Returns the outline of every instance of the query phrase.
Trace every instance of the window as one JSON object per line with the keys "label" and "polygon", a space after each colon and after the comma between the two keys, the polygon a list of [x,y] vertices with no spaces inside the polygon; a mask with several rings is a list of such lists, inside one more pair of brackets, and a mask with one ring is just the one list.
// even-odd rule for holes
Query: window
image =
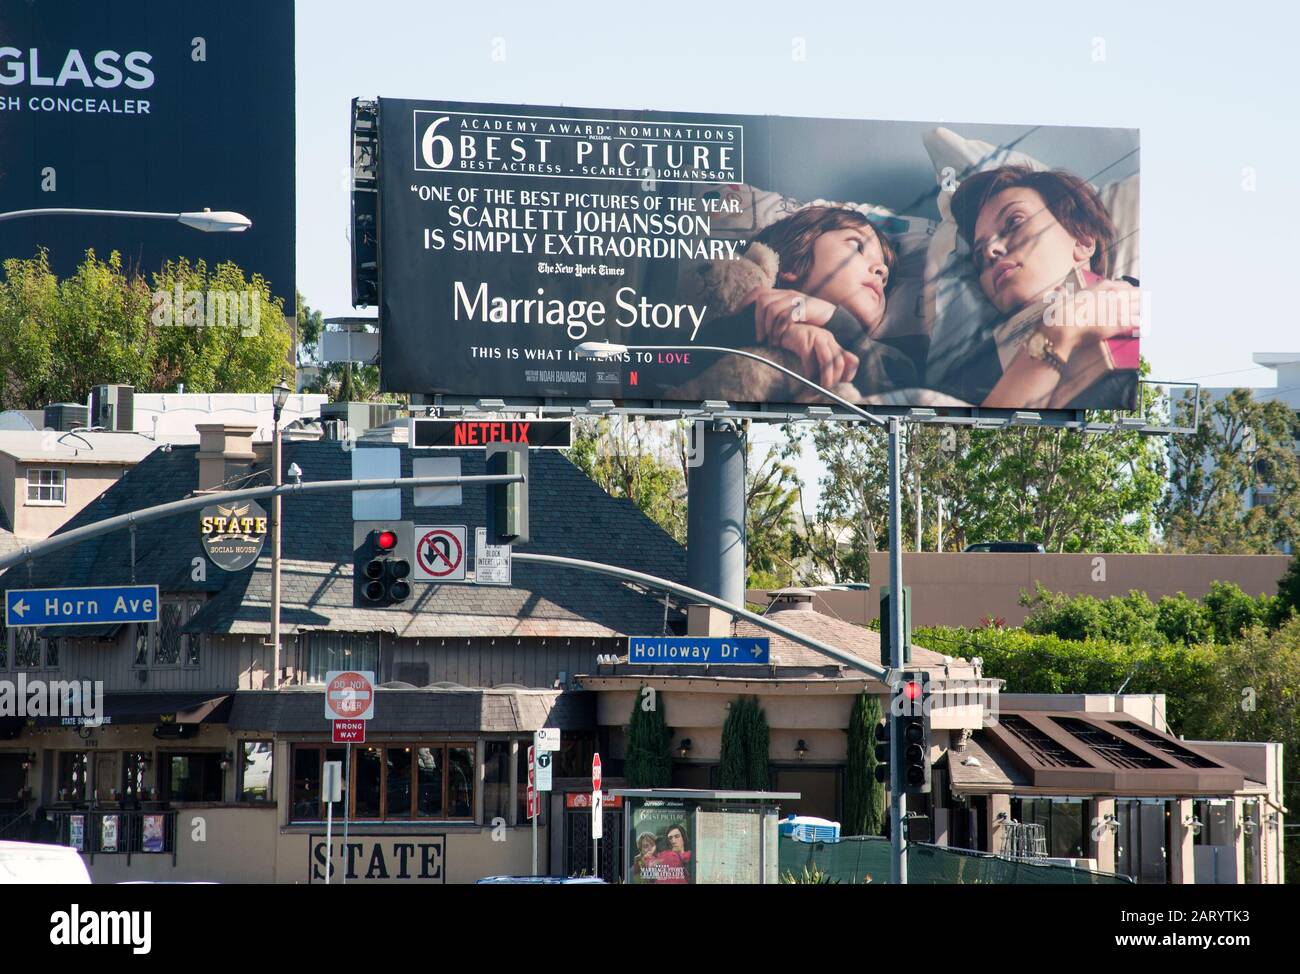
{"label": "window", "polygon": [[41,650],[40,641],[33,627],[22,627],[15,630],[15,663],[18,668],[39,668],[41,664]]}
{"label": "window", "polygon": [[223,800],[224,773],[220,765],[222,754],[218,752],[166,752],[160,755],[164,780],[160,789],[166,800],[178,802],[219,802]]}
{"label": "window", "polygon": [[273,743],[268,741],[241,741],[239,752],[241,758],[240,773],[237,783],[237,800],[249,802],[255,801],[268,802],[273,800],[272,780]]}
{"label": "window", "polygon": [[183,629],[202,607],[203,603],[197,600],[164,599],[159,607],[159,620],[157,624],[139,624],[135,625],[133,666],[148,666],[151,652],[155,666],[198,666],[201,661],[201,634],[184,634]]}
{"label": "window", "polygon": [[135,648],[133,666],[147,666],[149,653],[151,627],[146,624],[135,624],[134,643]]}
{"label": "window", "polygon": [[[184,655],[183,656],[184,664],[188,666],[199,666],[201,661],[201,635],[197,633],[183,634]],[[202,607],[202,601],[188,601],[186,605],[186,618],[187,622],[192,619]]]}
{"label": "window", "polygon": [[146,791],[144,783],[145,773],[152,758],[152,754],[140,752],[128,752],[123,754],[122,779],[122,794],[125,801],[139,800],[145,797]]}
{"label": "window", "polygon": [[[476,773],[473,744],[426,744],[406,743],[355,747],[352,754],[351,790],[345,780],[345,801],[351,801],[350,815],[355,819],[419,820],[424,819],[472,819],[474,812],[474,785]],[[292,820],[320,821],[326,814],[319,797],[322,760],[343,760],[343,748],[328,749],[318,745],[296,745],[293,751]]]}
{"label": "window", "polygon": [[1082,858],[1085,853],[1085,818],[1082,800],[1056,799],[1012,799],[1012,818],[1024,824],[1038,824],[1044,827],[1047,856],[1059,858]]}
{"label": "window", "polygon": [[485,822],[490,823],[497,817],[510,821],[510,788],[511,752],[512,746],[510,741],[487,741],[484,745],[484,810]]}
{"label": "window", "polygon": [[27,503],[35,505],[65,505],[65,475],[62,469],[33,468],[28,470],[27,483]]}
{"label": "window", "polygon": [[314,632],[307,636],[307,683],[324,683],[326,672],[346,670],[379,671],[379,636],[373,633],[352,633]]}
{"label": "window", "polygon": [[160,611],[154,661],[158,665],[176,665],[180,660],[181,627],[183,623],[183,605],[176,602],[163,602],[160,607]]}
{"label": "window", "polygon": [[44,640],[45,646],[46,668],[57,668],[59,665],[59,638],[49,638]]}
{"label": "window", "polygon": [[84,752],[59,751],[58,764],[58,789],[57,793],[59,801],[77,802],[86,800],[89,768],[88,754]]}

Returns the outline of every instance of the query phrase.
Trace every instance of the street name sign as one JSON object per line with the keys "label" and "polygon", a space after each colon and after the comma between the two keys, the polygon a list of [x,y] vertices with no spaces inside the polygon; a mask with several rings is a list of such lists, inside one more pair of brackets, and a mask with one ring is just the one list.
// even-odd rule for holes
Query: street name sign
{"label": "street name sign", "polygon": [[770,663],[770,642],[769,638],[677,637],[631,636],[628,640],[628,664],[678,664],[701,665],[728,664],[755,664],[764,665]]}
{"label": "street name sign", "polygon": [[158,585],[120,586],[13,590],[6,590],[5,625],[11,627],[62,625],[95,625],[125,623],[156,623],[159,618]]}

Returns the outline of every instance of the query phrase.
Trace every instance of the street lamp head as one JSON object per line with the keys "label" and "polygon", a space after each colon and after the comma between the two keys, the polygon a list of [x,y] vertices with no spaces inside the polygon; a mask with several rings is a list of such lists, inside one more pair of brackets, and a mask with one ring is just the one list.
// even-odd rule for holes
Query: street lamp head
{"label": "street lamp head", "polygon": [[576,350],[578,357],[594,359],[609,359],[625,354],[629,350],[627,346],[613,343],[589,341],[579,344]]}
{"label": "street lamp head", "polygon": [[252,224],[250,219],[242,214],[230,211],[216,211],[206,208],[200,212],[185,212],[178,214],[177,219],[181,224],[206,232],[241,232],[247,230]]}
{"label": "street lamp head", "polygon": [[273,406],[277,416],[286,403],[291,391],[289,387],[281,381],[272,387],[272,392]]}

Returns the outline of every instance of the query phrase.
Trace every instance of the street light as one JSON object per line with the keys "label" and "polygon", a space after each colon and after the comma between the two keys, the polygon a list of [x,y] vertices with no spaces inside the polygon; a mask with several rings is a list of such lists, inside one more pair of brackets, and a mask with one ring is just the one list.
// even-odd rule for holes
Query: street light
{"label": "street light", "polygon": [[207,207],[202,211],[178,212],[180,213],[83,208],[37,208],[0,213],[0,221],[24,218],[34,216],[78,216],[153,219],[173,221],[204,232],[243,232],[252,226],[252,221],[241,213],[230,211],[213,211]]}
{"label": "street light", "polygon": [[[911,662],[904,658],[903,616],[902,527],[900,489],[900,421],[897,415],[884,419],[835,394],[802,375],[758,354],[739,349],[712,346],[670,345],[640,346],[588,341],[578,345],[576,351],[580,358],[603,359],[614,358],[633,351],[698,351],[735,355],[760,362],[812,389],[873,425],[887,426],[889,435],[890,580],[891,588],[889,623],[893,645],[900,657],[890,662],[895,668]],[[891,882],[905,885],[907,873],[903,830],[906,808],[901,762],[890,761]],[[900,733],[902,725],[895,714],[889,720]]]}
{"label": "street light", "polygon": [[[271,636],[270,641],[273,651],[272,689],[278,689],[280,681],[281,661],[281,590],[280,580],[282,498],[277,494],[272,497],[272,523]],[[282,485],[281,432],[280,427],[281,414],[292,390],[282,381],[272,387],[273,421],[273,485],[277,487]]]}

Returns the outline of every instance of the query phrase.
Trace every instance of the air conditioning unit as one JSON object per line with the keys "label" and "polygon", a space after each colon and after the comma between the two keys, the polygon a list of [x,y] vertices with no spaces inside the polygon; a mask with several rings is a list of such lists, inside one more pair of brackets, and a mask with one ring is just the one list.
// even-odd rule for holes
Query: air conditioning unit
{"label": "air conditioning unit", "polygon": [[134,414],[133,405],[134,387],[129,385],[100,385],[93,388],[91,397],[90,416],[90,425],[112,431],[134,431]]}
{"label": "air conditioning unit", "polygon": [[54,403],[47,405],[44,409],[43,423],[45,428],[62,432],[89,426],[89,411],[87,405],[75,403]]}

